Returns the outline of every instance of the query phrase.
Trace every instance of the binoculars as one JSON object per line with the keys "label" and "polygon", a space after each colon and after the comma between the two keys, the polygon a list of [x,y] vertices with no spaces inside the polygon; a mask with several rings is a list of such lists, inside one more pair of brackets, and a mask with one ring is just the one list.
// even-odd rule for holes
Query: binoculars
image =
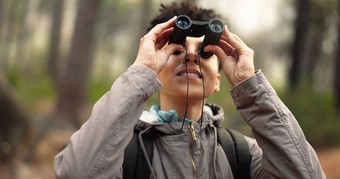
{"label": "binoculars", "polygon": [[203,58],[208,58],[213,54],[210,52],[203,52],[204,47],[208,45],[217,45],[223,33],[225,27],[223,22],[221,20],[217,19],[213,19],[209,21],[195,21],[191,20],[188,16],[184,15],[180,15],[176,18],[174,28],[169,41],[169,44],[174,43],[179,44],[184,46],[186,39],[187,36],[192,37],[200,37],[204,35],[205,35],[204,39],[200,47],[200,53]]}

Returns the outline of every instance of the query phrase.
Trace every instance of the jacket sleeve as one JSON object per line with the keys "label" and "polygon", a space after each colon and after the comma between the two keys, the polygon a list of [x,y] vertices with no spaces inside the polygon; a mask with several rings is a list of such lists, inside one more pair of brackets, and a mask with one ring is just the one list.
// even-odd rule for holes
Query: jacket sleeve
{"label": "jacket sleeve", "polygon": [[252,141],[248,139],[251,151],[253,156],[251,164],[251,172],[252,178],[313,178],[317,179],[326,178],[322,170],[316,153],[312,147],[307,141],[297,121],[287,107],[283,104],[270,84],[261,71],[259,71],[253,76],[234,87],[230,91],[237,109],[246,122],[251,126],[256,141]]}
{"label": "jacket sleeve", "polygon": [[57,178],[122,178],[122,173],[123,153],[125,148],[132,137],[133,129],[144,109],[146,100],[158,91],[162,85],[158,80],[156,73],[146,67],[139,65],[132,65],[128,70],[115,81],[111,88],[95,105],[88,121],[84,123],[80,129],[72,135],[69,143],[66,148],[57,155],[54,162],[55,172]]}

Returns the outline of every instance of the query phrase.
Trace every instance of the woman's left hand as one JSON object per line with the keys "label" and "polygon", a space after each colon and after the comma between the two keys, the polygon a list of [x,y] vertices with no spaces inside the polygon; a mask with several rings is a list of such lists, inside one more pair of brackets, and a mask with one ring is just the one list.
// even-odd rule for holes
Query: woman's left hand
{"label": "woman's left hand", "polygon": [[220,61],[223,70],[229,82],[232,86],[236,85],[255,74],[254,61],[254,51],[247,46],[238,36],[232,33],[228,29],[226,25],[222,36],[218,46],[214,45],[209,45],[205,47],[205,51],[214,53]]}

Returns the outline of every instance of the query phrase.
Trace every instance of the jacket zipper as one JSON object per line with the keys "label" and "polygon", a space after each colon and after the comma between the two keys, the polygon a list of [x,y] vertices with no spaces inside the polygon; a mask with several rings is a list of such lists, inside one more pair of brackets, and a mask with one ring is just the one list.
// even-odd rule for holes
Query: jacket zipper
{"label": "jacket zipper", "polygon": [[189,127],[189,129],[191,133],[191,138],[189,151],[190,159],[191,163],[193,167],[193,178],[196,179],[196,168],[193,157],[193,147],[194,141],[198,140],[197,139],[196,135],[194,131],[194,128],[193,123],[192,121]]}

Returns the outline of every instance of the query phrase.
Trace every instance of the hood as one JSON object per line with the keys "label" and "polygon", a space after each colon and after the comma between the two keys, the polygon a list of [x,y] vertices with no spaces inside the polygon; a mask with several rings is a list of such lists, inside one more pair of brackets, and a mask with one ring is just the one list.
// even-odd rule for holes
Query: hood
{"label": "hood", "polygon": [[[173,122],[169,124],[167,123],[165,124],[158,121],[157,117],[151,114],[147,111],[143,111],[143,112],[135,127],[136,130],[142,131],[146,129],[146,128],[150,128],[151,130],[155,130],[162,133],[170,135],[178,134],[178,132],[181,128],[182,126],[182,122]],[[204,107],[203,114],[202,125],[201,127],[199,123],[194,122],[194,125],[197,126],[199,131],[203,129],[210,124],[215,124],[213,125],[218,126],[222,124],[224,120],[224,114],[223,110],[220,106],[213,104],[206,104]]]}

